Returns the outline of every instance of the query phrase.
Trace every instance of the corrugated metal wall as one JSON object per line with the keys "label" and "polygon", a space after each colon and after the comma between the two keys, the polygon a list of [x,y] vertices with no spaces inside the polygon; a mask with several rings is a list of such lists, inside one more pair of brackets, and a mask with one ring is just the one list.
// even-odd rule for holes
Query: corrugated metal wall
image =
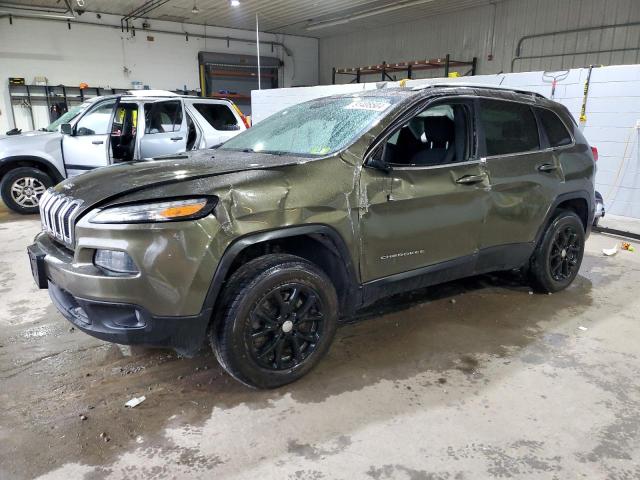
{"label": "corrugated metal wall", "polygon": [[[358,30],[354,24],[354,33],[320,40],[320,81],[324,84],[331,83],[331,68],[357,67],[362,65],[441,57],[450,52],[452,58],[465,60],[478,57],[479,74],[487,74],[511,71],[511,66],[519,40],[527,35],[588,27],[640,22],[640,0],[504,0],[495,4],[370,30]],[[640,25],[603,29],[584,32],[566,33],[524,40],[521,51],[521,57],[552,55],[548,57],[516,60],[513,71],[557,70],[596,64],[612,65],[640,63]],[[442,71],[419,72],[414,78],[442,75]],[[610,50],[621,50],[609,53],[575,54],[579,52]],[[338,78],[337,83],[348,83],[350,77]],[[362,81],[377,81],[376,77],[365,77]],[[493,61],[487,58],[493,53]]]}

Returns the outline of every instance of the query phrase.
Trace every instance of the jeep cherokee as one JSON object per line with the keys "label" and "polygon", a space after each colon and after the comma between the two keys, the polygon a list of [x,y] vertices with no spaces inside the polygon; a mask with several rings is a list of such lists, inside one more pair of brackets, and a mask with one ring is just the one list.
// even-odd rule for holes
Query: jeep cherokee
{"label": "jeep cherokee", "polygon": [[567,287],[577,276],[594,213],[594,154],[566,108],[537,94],[500,88],[448,85],[415,88],[394,88],[324,98],[289,107],[230,140],[217,150],[203,150],[151,163],[137,162],[108,167],[66,180],[46,192],[40,205],[43,230],[28,249],[34,277],[40,288],[47,288],[55,305],[78,329],[110,342],[170,347],[191,355],[208,339],[221,365],[235,378],[247,385],[268,389],[294,381],[308,372],[328,350],[338,322],[360,308],[390,294],[492,271],[523,269],[539,291],[555,292]]}

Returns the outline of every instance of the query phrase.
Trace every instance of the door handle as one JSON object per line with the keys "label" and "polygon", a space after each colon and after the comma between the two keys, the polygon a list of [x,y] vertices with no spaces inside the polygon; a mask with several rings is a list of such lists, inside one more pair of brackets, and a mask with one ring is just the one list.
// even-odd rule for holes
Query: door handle
{"label": "door handle", "polygon": [[486,175],[466,175],[454,181],[459,184],[463,184],[468,185],[482,182],[486,179]]}
{"label": "door handle", "polygon": [[537,169],[542,172],[550,172],[556,170],[557,170],[558,167],[556,165],[550,164],[543,164],[539,166],[538,165]]}
{"label": "door handle", "polygon": [[102,144],[105,142],[101,140],[95,140],[91,142],[93,143],[91,144],[98,145]]}
{"label": "door handle", "polygon": [[171,137],[170,141],[171,140],[174,141],[178,141],[183,139],[183,137],[181,136],[177,137]]}

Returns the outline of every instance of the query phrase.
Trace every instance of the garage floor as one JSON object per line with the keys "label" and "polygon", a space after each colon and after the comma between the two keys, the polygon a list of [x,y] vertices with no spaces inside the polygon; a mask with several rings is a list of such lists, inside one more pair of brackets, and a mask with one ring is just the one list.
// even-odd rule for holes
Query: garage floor
{"label": "garage floor", "polygon": [[[24,249],[39,229],[38,219],[15,216],[0,208],[0,478],[119,478],[330,479],[375,479],[590,478],[630,479],[640,477],[640,251],[603,258],[601,248],[615,245],[616,239],[594,234],[589,241],[581,275],[570,289],[557,295],[532,295],[508,276],[487,276],[449,284],[435,291],[407,295],[382,304],[340,330],[330,354],[313,373],[294,385],[270,392],[248,390],[225,376],[209,352],[195,359],[182,359],[167,351],[138,350],[106,344],[74,330],[51,306],[46,292],[34,289]],[[132,410],[123,406],[128,399],[145,394],[146,401]]]}

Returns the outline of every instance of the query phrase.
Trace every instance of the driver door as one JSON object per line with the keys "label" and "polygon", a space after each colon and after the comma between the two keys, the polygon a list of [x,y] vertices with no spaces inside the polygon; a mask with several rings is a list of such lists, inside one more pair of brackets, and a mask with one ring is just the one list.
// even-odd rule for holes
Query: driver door
{"label": "driver door", "polygon": [[361,272],[363,281],[368,282],[398,277],[407,278],[424,274],[434,274],[434,284],[473,273],[477,259],[481,230],[488,203],[488,180],[483,163],[477,156],[473,132],[474,104],[464,99],[449,99],[428,106],[413,117],[401,123],[385,137],[372,156],[380,155],[375,164],[389,166],[388,171],[373,166],[372,162],[368,162],[369,168],[362,169],[360,195],[367,201],[360,207],[360,227],[362,246]]}
{"label": "driver door", "polygon": [[108,150],[111,127],[114,112],[118,102],[118,98],[111,98],[95,105],[91,108],[76,122],[70,135],[64,135],[62,141],[62,148],[64,161],[68,176],[78,175],[88,170],[108,165],[109,159]]}
{"label": "driver door", "polygon": [[185,152],[187,147],[188,131],[187,119],[184,111],[184,107],[181,99],[173,99],[169,100],[162,100],[144,104],[145,120],[144,134],[140,142],[140,157],[144,159]]}

